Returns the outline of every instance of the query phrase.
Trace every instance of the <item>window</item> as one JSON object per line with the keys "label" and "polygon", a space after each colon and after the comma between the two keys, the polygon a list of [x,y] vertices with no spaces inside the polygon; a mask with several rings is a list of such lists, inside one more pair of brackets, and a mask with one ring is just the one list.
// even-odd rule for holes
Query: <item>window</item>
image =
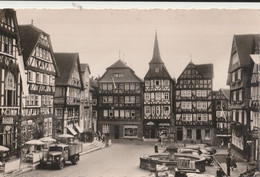
{"label": "window", "polygon": [[151,95],[151,100],[154,100],[154,92],[152,92]]}
{"label": "window", "polygon": [[235,103],[236,99],[236,91],[233,91],[232,95],[233,93],[233,100]]}
{"label": "window", "polygon": [[169,85],[169,80],[164,80],[164,86],[168,87]]}
{"label": "window", "polygon": [[130,110],[125,110],[125,117],[128,118],[130,117]]}
{"label": "window", "polygon": [[130,96],[130,103],[135,103],[135,96]]}
{"label": "window", "polygon": [[150,100],[150,93],[145,93],[145,100]]}
{"label": "window", "polygon": [[47,84],[47,79],[48,79],[46,74],[44,74],[43,77],[43,83],[46,84]]}
{"label": "window", "polygon": [[113,110],[109,110],[109,117],[113,117]]}
{"label": "window", "polygon": [[103,124],[102,129],[102,133],[109,133],[109,124]]}
{"label": "window", "polygon": [[207,121],[207,114],[202,114],[202,121]]}
{"label": "window", "polygon": [[108,97],[107,96],[103,96],[103,103],[108,103]]}
{"label": "window", "polygon": [[155,73],[159,73],[159,68],[157,66],[155,69]]}
{"label": "window", "polygon": [[197,119],[198,121],[202,121],[202,114],[197,114]]}
{"label": "window", "polygon": [[242,101],[242,90],[239,90],[239,101]]}
{"label": "window", "polygon": [[241,70],[240,68],[237,72],[237,79],[240,80],[241,80]]}
{"label": "window", "polygon": [[155,80],[155,85],[158,86],[160,85],[160,81],[159,80]]}
{"label": "window", "polygon": [[165,92],[164,95],[164,100],[169,100],[169,92]]}
{"label": "window", "polygon": [[156,115],[160,115],[160,106],[156,106]]}
{"label": "window", "polygon": [[145,82],[145,86],[149,87],[150,85],[150,81],[146,80]]}
{"label": "window", "polygon": [[201,97],[202,95],[202,94],[201,90],[197,90],[196,93],[197,97]]}
{"label": "window", "polygon": [[131,110],[131,117],[134,118],[135,116],[135,110]]}
{"label": "window", "polygon": [[145,114],[150,114],[151,112],[150,106],[145,106]]}
{"label": "window", "polygon": [[203,102],[199,101],[197,103],[197,109],[206,110],[207,110],[207,102]]}
{"label": "window", "polygon": [[125,125],[124,128],[124,137],[137,137],[138,135],[138,130],[137,132],[138,128],[139,127],[132,125]]}
{"label": "window", "polygon": [[170,113],[170,107],[168,106],[164,106],[164,113],[165,115],[169,115]]}
{"label": "window", "polygon": [[107,90],[107,84],[103,84],[103,90]]}
{"label": "window", "polygon": [[156,98],[156,100],[161,100],[161,93],[160,92],[156,92],[155,94]]}
{"label": "window", "polygon": [[130,103],[130,97],[129,96],[125,96],[125,103]]}
{"label": "window", "polygon": [[33,73],[30,71],[28,71],[28,81],[33,81]]}
{"label": "window", "polygon": [[205,139],[208,140],[210,139],[210,130],[209,129],[205,129]]}
{"label": "window", "polygon": [[187,139],[192,139],[192,130],[191,129],[187,129]]}
{"label": "window", "polygon": [[131,91],[135,90],[135,84],[131,83],[130,85],[130,89]]}
{"label": "window", "polygon": [[242,120],[242,115],[243,111],[241,110],[239,110],[239,122],[242,123],[243,123]]}
{"label": "window", "polygon": [[181,90],[181,97],[186,97],[186,90]]}
{"label": "window", "polygon": [[113,96],[108,96],[108,101],[107,99],[108,103],[113,103]]}
{"label": "window", "polygon": [[191,97],[191,90],[187,90],[186,93],[186,95],[187,97]]}
{"label": "window", "polygon": [[129,89],[129,84],[125,84],[125,90],[128,91]]}
{"label": "window", "polygon": [[236,79],[236,73],[234,71],[232,74],[232,83],[235,83]]}
{"label": "window", "polygon": [[41,82],[41,78],[39,77],[41,77],[40,73],[36,73],[36,82],[39,83]]}
{"label": "window", "polygon": [[122,119],[125,115],[124,112],[125,114],[124,110],[120,110],[120,117],[122,117]]}
{"label": "window", "polygon": [[56,116],[62,116],[62,108],[56,108]]}
{"label": "window", "polygon": [[207,90],[202,90],[201,95],[203,97],[207,97]]}
{"label": "window", "polygon": [[103,110],[103,113],[104,117],[108,117],[108,110]]}
{"label": "window", "polygon": [[112,84],[108,84],[107,87],[109,91],[111,91],[113,87]]}
{"label": "window", "polygon": [[119,117],[119,111],[118,110],[114,110],[114,115],[115,117]]}

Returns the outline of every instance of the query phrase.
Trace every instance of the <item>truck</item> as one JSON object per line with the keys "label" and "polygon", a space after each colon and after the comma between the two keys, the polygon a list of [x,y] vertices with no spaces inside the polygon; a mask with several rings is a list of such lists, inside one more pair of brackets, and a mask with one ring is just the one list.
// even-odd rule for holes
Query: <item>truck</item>
{"label": "truck", "polygon": [[70,161],[74,165],[76,165],[78,162],[80,158],[80,154],[82,151],[82,147],[84,146],[80,143],[76,143],[66,144],[57,143],[59,144],[54,144],[50,145],[49,150],[46,157],[43,158],[40,162],[40,166],[42,167],[46,167],[50,166],[51,167],[55,167],[59,169],[63,169],[66,163]]}

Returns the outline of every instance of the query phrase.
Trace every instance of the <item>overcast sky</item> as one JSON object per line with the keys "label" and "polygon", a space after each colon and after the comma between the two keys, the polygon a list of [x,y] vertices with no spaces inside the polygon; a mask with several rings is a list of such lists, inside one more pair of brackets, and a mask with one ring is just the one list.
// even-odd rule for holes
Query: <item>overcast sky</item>
{"label": "overcast sky", "polygon": [[89,63],[92,76],[102,76],[106,68],[115,62],[119,59],[119,51],[121,51],[121,57],[136,73],[139,77],[143,78],[148,70],[150,60],[152,59],[155,31],[157,30],[159,45],[161,56],[171,76],[177,79],[191,59],[195,64],[214,63],[214,82],[213,86],[214,90],[221,88],[227,88],[226,84],[228,64],[229,63],[231,47],[234,34],[257,34],[260,30],[260,15],[259,10],[158,10],[57,10],[28,10],[16,9],[19,24],[30,24],[32,19],[35,26],[45,31],[50,35],[54,52],[79,52],[81,63]]}

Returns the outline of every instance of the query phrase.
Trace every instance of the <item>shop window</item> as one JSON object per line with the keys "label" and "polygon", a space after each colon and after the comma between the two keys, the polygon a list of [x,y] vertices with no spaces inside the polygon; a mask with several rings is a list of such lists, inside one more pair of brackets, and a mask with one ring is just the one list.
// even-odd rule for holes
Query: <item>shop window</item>
{"label": "shop window", "polygon": [[135,110],[131,110],[131,117],[134,118],[135,118]]}
{"label": "shop window", "polygon": [[125,126],[124,127],[124,137],[137,137],[138,135],[138,127],[137,126],[127,125]]}
{"label": "shop window", "polygon": [[123,117],[121,118],[125,117],[125,113],[124,115],[125,111],[124,110],[120,110],[120,117]]}

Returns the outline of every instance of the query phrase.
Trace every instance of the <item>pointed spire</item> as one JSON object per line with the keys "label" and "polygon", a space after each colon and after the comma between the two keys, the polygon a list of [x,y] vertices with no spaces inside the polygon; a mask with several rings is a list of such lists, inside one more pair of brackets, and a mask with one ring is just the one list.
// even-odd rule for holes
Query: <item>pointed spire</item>
{"label": "pointed spire", "polygon": [[157,31],[156,29],[155,37],[154,48],[153,53],[153,57],[149,64],[163,64],[163,62],[161,58],[159,48],[157,35]]}

